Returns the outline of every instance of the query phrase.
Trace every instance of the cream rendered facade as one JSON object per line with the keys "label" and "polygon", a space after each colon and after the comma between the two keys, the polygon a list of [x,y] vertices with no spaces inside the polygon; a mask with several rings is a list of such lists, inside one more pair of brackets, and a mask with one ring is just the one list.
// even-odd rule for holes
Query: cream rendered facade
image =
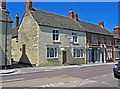
{"label": "cream rendered facade", "polygon": [[[86,63],[86,34],[85,32],[75,31],[74,29],[72,30],[65,29],[52,27],[48,26],[41,26],[36,22],[30,12],[30,15],[26,16],[23,17],[22,21],[18,30],[18,41],[19,42],[15,43],[15,39],[13,39],[13,43],[14,44],[16,44],[15,49],[13,45],[13,59],[23,63],[34,64],[37,66],[46,66],[59,65],[63,65],[63,51],[66,52],[66,63],[64,64],[82,64]],[[55,58],[47,58],[47,47],[53,47],[57,48],[57,57]],[[73,57],[73,51],[74,47],[76,49],[83,49],[84,54],[83,58],[77,58]],[[70,44],[69,38],[72,33],[73,32],[77,33],[77,35],[78,43],[74,44]],[[54,42],[53,39],[53,35],[52,31],[54,30],[58,30],[59,32],[59,38],[60,38],[59,42]]]}

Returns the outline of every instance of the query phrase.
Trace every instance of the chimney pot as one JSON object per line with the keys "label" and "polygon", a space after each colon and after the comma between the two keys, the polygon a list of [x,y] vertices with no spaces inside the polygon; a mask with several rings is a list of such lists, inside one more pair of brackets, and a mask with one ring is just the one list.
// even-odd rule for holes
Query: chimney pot
{"label": "chimney pot", "polygon": [[74,18],[77,22],[78,20],[78,14],[74,14]]}
{"label": "chimney pot", "polygon": [[114,29],[114,34],[119,34],[120,36],[120,30],[119,26],[115,26]]}
{"label": "chimney pot", "polygon": [[19,19],[18,12],[15,17],[15,27],[18,28],[19,24]]}
{"label": "chimney pot", "polygon": [[27,0],[26,3],[26,12],[27,12],[32,9],[32,0]]}
{"label": "chimney pot", "polygon": [[102,27],[104,27],[104,21],[100,21],[102,22],[99,22],[99,25]]}
{"label": "chimney pot", "polygon": [[74,13],[72,9],[69,11],[69,16],[70,18],[74,18]]}
{"label": "chimney pot", "polygon": [[6,0],[0,0],[0,8],[4,10],[6,10]]}

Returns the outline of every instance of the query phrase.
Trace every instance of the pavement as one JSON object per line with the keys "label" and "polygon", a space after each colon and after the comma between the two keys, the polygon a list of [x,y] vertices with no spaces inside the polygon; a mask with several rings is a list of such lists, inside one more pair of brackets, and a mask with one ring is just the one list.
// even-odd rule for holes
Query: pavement
{"label": "pavement", "polygon": [[8,74],[6,75],[17,74],[21,74],[34,73],[40,72],[44,72],[48,71],[46,72],[51,71],[63,69],[74,68],[79,68],[77,67],[82,68],[87,67],[100,66],[111,65],[116,63],[117,62],[112,62],[110,63],[105,63],[91,64],[87,64],[79,65],[75,65],[61,66],[56,66],[42,67],[32,67],[20,68],[10,69],[4,70],[0,70],[0,75],[4,75]]}

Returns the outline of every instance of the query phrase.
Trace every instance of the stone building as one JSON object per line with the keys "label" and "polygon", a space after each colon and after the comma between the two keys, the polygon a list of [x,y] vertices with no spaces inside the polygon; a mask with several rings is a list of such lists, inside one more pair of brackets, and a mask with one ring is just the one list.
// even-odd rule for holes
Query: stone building
{"label": "stone building", "polygon": [[12,23],[13,23],[9,16],[9,12],[7,11],[6,10],[6,2],[4,1],[0,1],[0,66],[5,66],[5,54],[7,56],[7,60],[6,58],[7,64],[8,66],[11,65],[11,37]]}
{"label": "stone building", "polygon": [[[13,60],[23,63],[30,64],[38,66],[43,66],[48,65],[46,66],[56,65],[75,64],[82,64],[86,63],[86,57],[85,53],[86,41],[86,35],[84,31],[79,25],[76,21],[79,19],[77,18],[75,19],[71,18],[72,13],[74,13],[72,11],[68,12],[70,17],[62,16],[38,10],[32,8],[32,2],[28,0],[27,0],[26,5],[26,11],[19,26],[18,33],[18,35],[13,36],[12,42],[13,47],[11,48],[13,49],[12,56]],[[16,30],[16,29],[17,28],[13,29]]]}

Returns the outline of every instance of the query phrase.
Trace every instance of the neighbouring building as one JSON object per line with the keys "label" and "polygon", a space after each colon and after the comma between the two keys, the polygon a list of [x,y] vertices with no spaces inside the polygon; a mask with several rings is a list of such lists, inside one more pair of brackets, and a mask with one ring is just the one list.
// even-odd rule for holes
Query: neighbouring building
{"label": "neighbouring building", "polygon": [[114,56],[115,54],[114,59],[116,60],[120,60],[120,30],[119,26],[115,26],[113,32],[112,33],[114,37]]}
{"label": "neighbouring building", "polygon": [[[76,21],[77,21],[77,17],[76,19],[71,18],[71,16],[73,12],[71,10],[69,13],[69,17],[63,16],[58,15],[38,10],[32,8],[32,2],[29,0],[27,0],[26,5],[26,11],[18,28],[15,27],[13,33],[14,35],[12,36],[13,38],[12,56],[13,60],[22,63],[30,64],[38,66],[43,66],[48,65],[46,66],[56,65],[75,64],[85,64],[86,62],[86,50],[85,52],[86,46],[86,34],[84,30],[79,25]],[[17,32],[14,31],[18,31],[18,35],[15,35]]]}
{"label": "neighbouring building", "polygon": [[[103,21],[99,22],[99,25],[97,25],[86,22],[78,20],[77,19],[77,23],[79,23],[79,25],[83,28],[86,33],[86,60],[87,58],[86,62],[87,64],[92,63],[100,63],[113,62],[114,60],[114,52],[113,39],[113,35],[104,27],[104,23]],[[78,18],[78,16],[76,13],[74,16],[74,13],[72,13],[71,18],[75,18],[74,19]]]}
{"label": "neighbouring building", "polygon": [[[6,4],[5,0],[1,0],[0,3],[0,64],[1,68],[3,66],[5,66],[5,53],[7,57],[7,66],[11,65],[11,37],[12,23],[13,23],[9,16],[9,12],[7,11],[6,10]],[[7,35],[7,39],[6,37]],[[5,51],[6,49],[6,53]]]}
{"label": "neighbouring building", "polygon": [[111,33],[104,27],[104,23],[103,21],[99,22],[99,25],[96,25],[89,23],[81,21],[79,23],[86,31],[87,41],[86,45],[87,43],[87,51],[86,49],[87,53],[87,63],[100,63],[113,62],[114,60],[114,50],[113,41],[113,37]]}

